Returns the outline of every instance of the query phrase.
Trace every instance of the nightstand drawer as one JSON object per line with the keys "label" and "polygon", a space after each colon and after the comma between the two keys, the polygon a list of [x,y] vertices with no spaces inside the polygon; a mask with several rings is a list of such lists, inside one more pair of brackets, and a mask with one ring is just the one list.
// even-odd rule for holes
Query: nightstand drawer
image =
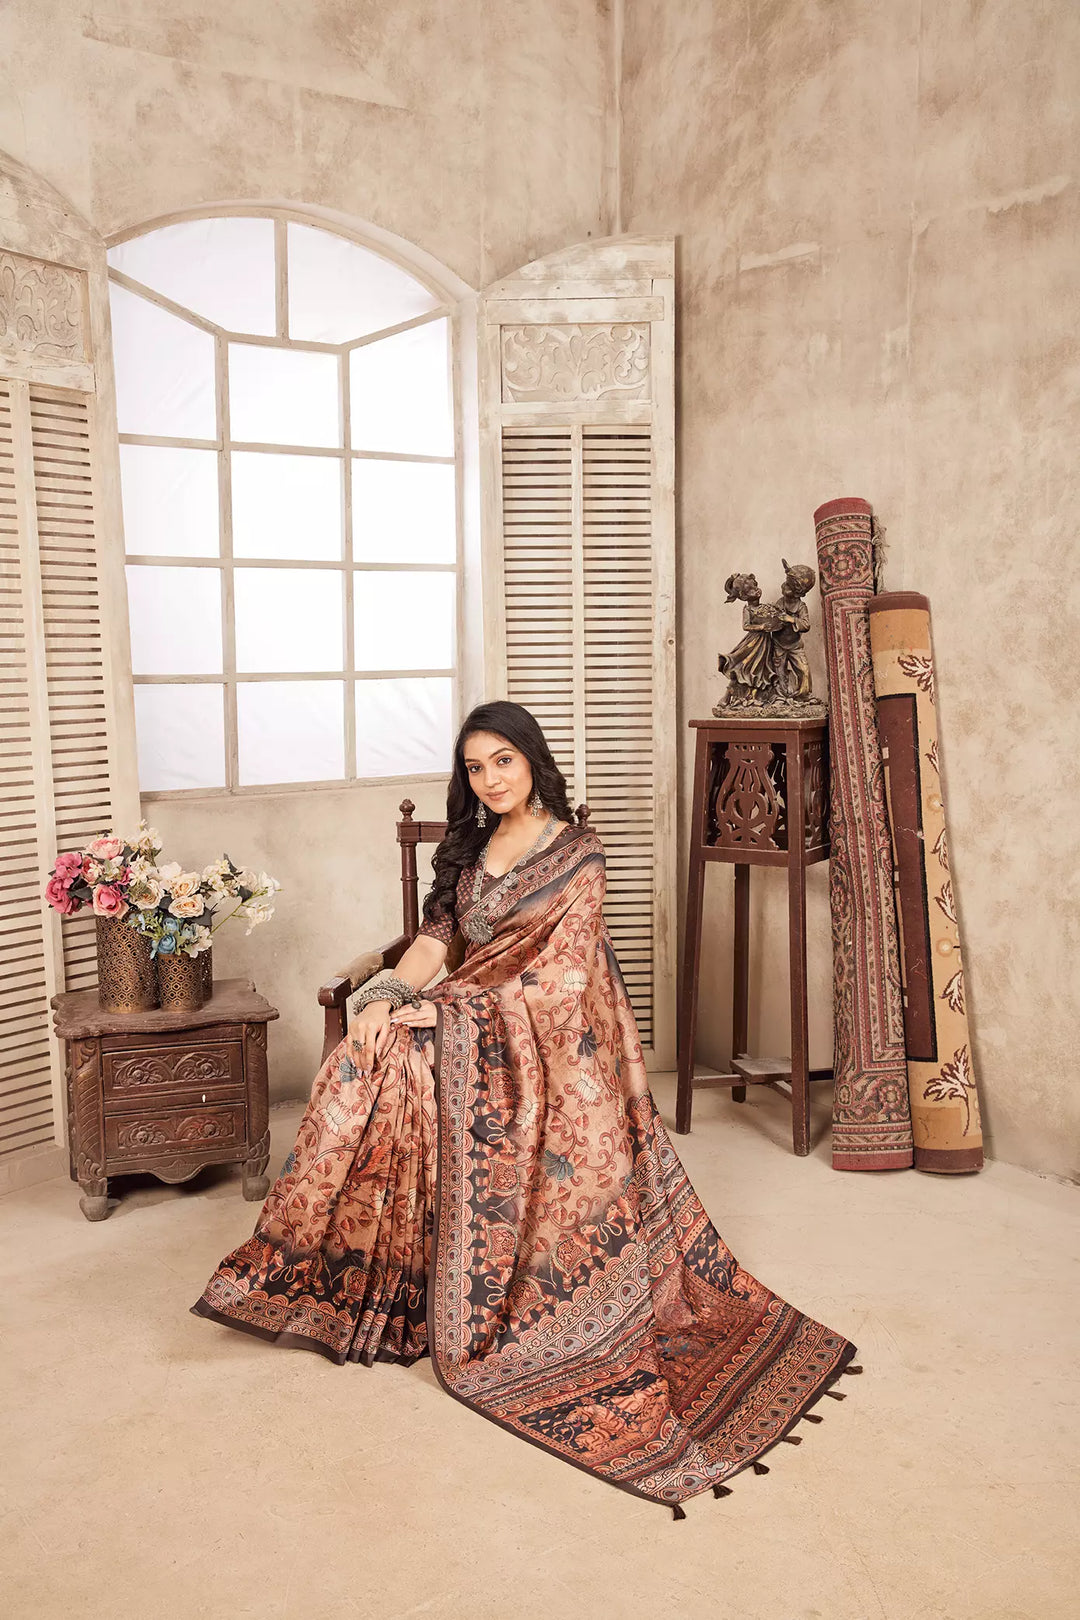
{"label": "nightstand drawer", "polygon": [[[239,1039],[241,1026],[234,1023],[217,1023],[185,1029],[154,1031],[150,1038],[154,1050],[180,1047],[185,1049]],[[101,1036],[101,1048],[103,1053],[133,1050],[133,1036],[128,1033],[111,1033]],[[145,1034],[141,1037],[144,1041],[149,1038]]]}
{"label": "nightstand drawer", "polygon": [[110,1166],[123,1159],[142,1159],[177,1151],[188,1152],[241,1146],[245,1139],[245,1110],[242,1102],[234,1105],[186,1109],[182,1108],[133,1116],[115,1115],[105,1120],[106,1153]]}
{"label": "nightstand drawer", "polygon": [[191,1103],[228,1101],[242,1093],[244,1081],[243,1048],[239,1041],[196,1043],[181,1040],[172,1046],[105,1051],[102,1055],[103,1096],[107,1110],[165,1104],[182,1106]]}

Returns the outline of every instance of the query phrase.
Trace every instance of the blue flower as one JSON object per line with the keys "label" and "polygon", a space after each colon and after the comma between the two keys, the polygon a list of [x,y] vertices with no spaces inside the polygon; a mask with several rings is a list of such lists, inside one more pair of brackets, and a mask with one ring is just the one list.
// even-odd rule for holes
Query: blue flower
{"label": "blue flower", "polygon": [[157,940],[152,951],[152,955],[165,954],[174,954],[177,950],[177,941],[174,933],[167,933]]}
{"label": "blue flower", "polygon": [[294,1149],[288,1155],[282,1166],[280,1173],[281,1176],[288,1175],[295,1168],[296,1160],[296,1154]]}
{"label": "blue flower", "polygon": [[553,1179],[561,1182],[571,1177],[575,1171],[572,1161],[566,1156],[545,1150],[543,1163],[545,1172]]}
{"label": "blue flower", "polygon": [[590,1026],[583,1031],[579,1040],[578,1051],[579,1055],[585,1057],[592,1057],[597,1053],[598,1045],[595,1035]]}
{"label": "blue flower", "polygon": [[356,1078],[358,1072],[352,1061],[347,1055],[343,1055],[339,1063],[338,1078],[342,1084],[352,1083]]}

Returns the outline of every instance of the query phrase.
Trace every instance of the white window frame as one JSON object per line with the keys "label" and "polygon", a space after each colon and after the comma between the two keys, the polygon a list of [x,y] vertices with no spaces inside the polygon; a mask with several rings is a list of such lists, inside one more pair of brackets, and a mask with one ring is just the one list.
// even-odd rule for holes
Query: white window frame
{"label": "white window frame", "polygon": [[[115,233],[106,242],[109,249],[173,224],[211,218],[263,218],[274,222],[276,336],[229,331],[110,266],[109,280],[211,335],[215,343],[216,438],[202,439],[119,433],[120,444],[215,450],[219,458],[219,556],[187,557],[142,553],[126,554],[126,564],[220,569],[222,589],[222,672],[209,674],[133,675],[134,685],[208,685],[224,687],[225,786],[141,791],[142,801],[208,799],[446,781],[447,771],[371,777],[356,774],[355,683],[368,679],[451,678],[451,734],[482,693],[484,656],[477,639],[481,627],[475,291],[427,254],[387,232],[351,222],[328,210],[246,204],[223,204],[172,213]],[[290,222],[329,231],[387,259],[421,282],[439,302],[433,311],[340,345],[288,338],[287,226]],[[353,350],[442,318],[448,321],[454,432],[452,456],[356,451],[350,444],[349,355]],[[340,560],[234,558],[231,527],[231,455],[236,451],[329,456],[342,464],[345,546]],[[249,566],[343,572],[344,657],[342,671],[238,672],[235,653],[234,573]],[[238,778],[237,686],[244,681],[342,681],[345,689],[345,776],[324,780],[243,785]],[[343,446],[331,449],[233,441],[229,431],[228,355],[230,342],[339,356]],[[456,552],[452,564],[360,562],[353,559],[352,461],[363,459],[454,465],[456,498]],[[356,670],[353,599],[357,572],[451,573],[455,576],[454,661],[449,669]]]}

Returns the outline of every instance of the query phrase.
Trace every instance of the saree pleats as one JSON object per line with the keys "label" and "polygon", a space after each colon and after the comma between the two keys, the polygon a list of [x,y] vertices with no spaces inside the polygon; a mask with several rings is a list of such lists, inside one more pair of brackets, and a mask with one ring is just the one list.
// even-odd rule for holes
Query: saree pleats
{"label": "saree pleats", "polygon": [[267,1197],[251,1238],[222,1260],[193,1310],[264,1337],[310,1347],[338,1361],[413,1360],[426,1352],[425,1278],[432,1220],[431,1197],[436,1129],[431,1071],[431,1032],[398,1028],[383,1059],[369,1076],[360,1075],[353,1037],[347,1036],[319,1069],[294,1147]]}
{"label": "saree pleats", "polygon": [[576,828],[524,865],[493,916],[494,938],[470,945],[462,965],[426,993],[436,1006],[436,1030],[399,1029],[369,1077],[358,1075],[349,1035],[320,1069],[295,1147],[261,1212],[254,1236],[219,1265],[195,1311],[287,1343],[304,1343],[340,1360],[412,1359],[428,1350],[443,1388],[490,1420],[611,1484],[670,1507],[758,1461],[838,1378],[855,1352],[848,1339],[787,1304],[741,1267],[707,1218],[653,1104],[631,1003],[602,915],[606,859],[596,834]]}

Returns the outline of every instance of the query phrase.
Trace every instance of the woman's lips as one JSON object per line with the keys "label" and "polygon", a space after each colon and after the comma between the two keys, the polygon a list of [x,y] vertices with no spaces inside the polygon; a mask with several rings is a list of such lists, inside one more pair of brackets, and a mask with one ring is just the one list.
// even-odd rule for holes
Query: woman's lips
{"label": "woman's lips", "polygon": [[498,793],[494,793],[489,796],[493,799],[500,799],[503,797],[507,796],[506,790]]}

